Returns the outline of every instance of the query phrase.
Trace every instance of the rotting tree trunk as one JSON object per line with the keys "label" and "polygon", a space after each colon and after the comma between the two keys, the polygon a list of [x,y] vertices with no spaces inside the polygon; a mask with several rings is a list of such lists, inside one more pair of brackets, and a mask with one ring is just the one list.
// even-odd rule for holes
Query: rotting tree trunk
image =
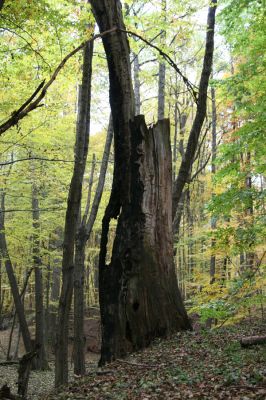
{"label": "rotting tree trunk", "polygon": [[62,273],[62,286],[59,304],[56,343],[55,372],[55,385],[58,386],[67,383],[68,379],[68,345],[69,323],[69,315],[72,301],[74,274],[74,247],[81,201],[82,183],[85,169],[88,150],[90,119],[91,83],[92,67],[93,42],[88,42],[84,48],[83,69],[82,83],[79,95],[79,105],[77,126],[75,152],[75,157],[74,168],[69,191],[67,208],[65,222],[65,226],[63,248]]}
{"label": "rotting tree trunk", "polygon": [[[169,135],[169,120],[162,120],[152,128],[147,128],[143,116],[134,117],[134,105],[129,56],[129,46],[126,35],[121,32],[116,32],[102,38],[107,57],[110,81],[110,101],[113,119],[115,158],[113,185],[110,200],[103,219],[101,245],[99,259],[99,294],[102,324],[102,332],[101,365],[127,353],[147,346],[155,337],[163,336],[180,329],[189,329],[190,325],[178,289],[173,260],[172,219],[171,205],[172,185],[171,153]],[[116,26],[124,29],[120,1],[110,0],[91,0],[93,11],[101,32]],[[106,264],[106,258],[109,226],[111,219],[118,219],[110,266]]]}
{"label": "rotting tree trunk", "polygon": [[6,241],[5,230],[5,194],[2,190],[1,194],[0,227],[0,248],[1,254],[5,264],[6,271],[11,289],[12,294],[18,318],[22,335],[24,346],[27,352],[32,351],[32,346],[30,334],[27,323],[25,315],[24,307],[20,296],[18,287],[12,263],[9,254]]}
{"label": "rotting tree trunk", "polygon": [[192,167],[198,144],[199,138],[206,115],[207,103],[207,93],[209,81],[211,75],[214,49],[214,38],[215,16],[217,5],[217,0],[212,0],[208,13],[206,39],[205,52],[202,71],[200,80],[196,114],[193,123],[190,133],[185,153],[183,158],[181,164],[177,178],[174,183],[173,198],[173,221],[175,218],[176,213],[182,194],[183,190],[190,177]]}
{"label": "rotting tree trunk", "polygon": [[169,120],[161,120],[154,127],[147,129],[143,116],[138,116],[131,125],[132,133],[132,150],[130,162],[130,177],[132,182],[131,189],[131,202],[125,204],[119,217],[111,264],[100,268],[100,300],[103,329],[102,357],[101,362],[109,361],[118,356],[123,356],[127,353],[147,346],[155,337],[164,336],[174,331],[189,328],[190,326],[178,289],[173,260],[173,254],[171,198],[172,192],[171,186],[172,180]]}
{"label": "rotting tree trunk", "polygon": [[39,238],[40,224],[38,192],[36,185],[33,182],[32,189],[32,198],[33,240],[33,247],[32,251],[33,255],[33,261],[35,280],[35,345],[38,346],[38,350],[36,358],[36,369],[43,370],[48,370],[48,365],[45,347],[44,332],[45,326],[43,296],[43,280],[41,264],[42,264],[40,254],[40,240]]}

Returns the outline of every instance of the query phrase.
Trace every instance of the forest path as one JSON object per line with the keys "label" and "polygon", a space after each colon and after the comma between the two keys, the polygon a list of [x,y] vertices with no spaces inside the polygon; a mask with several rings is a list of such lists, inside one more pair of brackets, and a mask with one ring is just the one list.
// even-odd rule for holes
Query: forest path
{"label": "forest path", "polygon": [[255,346],[248,349],[242,349],[239,343],[240,338],[247,335],[263,334],[266,326],[261,320],[246,320],[236,325],[218,329],[179,333],[166,340],[158,340],[147,349],[131,355],[126,360],[118,360],[102,369],[95,371],[88,371],[88,377],[78,378],[62,391],[41,397],[42,400],[85,399],[96,400],[116,400],[179,399],[184,400],[189,399],[212,400],[218,399],[247,400],[251,399],[262,400],[266,399],[266,356],[265,345]]}

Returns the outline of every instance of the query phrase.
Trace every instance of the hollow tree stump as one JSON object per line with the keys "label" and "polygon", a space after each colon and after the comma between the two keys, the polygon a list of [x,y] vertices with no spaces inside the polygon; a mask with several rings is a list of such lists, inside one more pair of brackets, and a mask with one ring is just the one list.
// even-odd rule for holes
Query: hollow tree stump
{"label": "hollow tree stump", "polygon": [[[154,338],[166,336],[175,331],[190,328],[190,323],[183,305],[176,278],[173,254],[172,211],[172,180],[170,134],[170,127],[169,120],[162,120],[151,127],[147,127],[143,116],[137,116],[131,123],[131,152],[129,160],[128,176],[129,184],[128,192],[124,196],[118,220],[110,265],[102,265],[100,260],[99,266],[100,282],[100,302],[103,332],[102,341],[101,364],[123,356],[127,353],[146,347]],[[108,209],[103,221],[103,238],[108,230]],[[106,243],[102,238],[101,255]]]}

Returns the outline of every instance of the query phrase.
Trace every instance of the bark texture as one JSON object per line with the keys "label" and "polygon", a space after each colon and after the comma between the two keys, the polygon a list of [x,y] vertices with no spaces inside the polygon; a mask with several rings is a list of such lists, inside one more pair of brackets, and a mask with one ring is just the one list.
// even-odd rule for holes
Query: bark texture
{"label": "bark texture", "polygon": [[[212,175],[214,178],[216,171],[216,167],[215,160],[216,162],[217,140],[217,121],[216,100],[215,89],[211,88],[212,110],[212,160],[211,169]],[[216,241],[214,237],[212,237],[211,243],[212,253],[210,261],[210,284],[214,283],[215,279],[216,269],[216,262],[215,249]],[[216,222],[216,218],[212,216],[211,221],[211,228],[213,232],[216,228],[217,223]],[[212,196],[214,196],[214,193],[212,193]]]}
{"label": "bark texture", "polygon": [[[108,62],[110,82],[110,101],[113,119],[115,156],[114,177],[111,195],[102,223],[102,234],[99,261],[99,291],[102,325],[102,344],[100,365],[108,362],[129,352],[147,346],[154,337],[166,335],[176,329],[188,329],[190,325],[178,290],[173,261],[171,206],[171,157],[169,137],[169,122],[164,120],[151,129],[147,128],[143,116],[134,117],[134,103],[129,56],[129,47],[126,35],[122,32],[114,32],[102,38]],[[91,0],[92,8],[101,32],[116,26],[124,30],[120,1],[110,0],[97,1]],[[109,225],[111,218],[118,219],[117,227],[110,265],[106,265],[106,259]]]}
{"label": "bark texture", "polygon": [[74,373],[78,375],[84,375],[85,371],[85,360],[84,347],[85,343],[84,330],[84,294],[85,254],[86,244],[90,237],[97,214],[103,191],[111,146],[113,134],[112,119],[110,118],[105,145],[98,183],[89,216],[88,215],[90,207],[91,189],[94,174],[95,162],[92,166],[88,194],[86,208],[81,223],[77,232],[75,246],[75,263],[74,286],[74,345],[73,349],[74,369]]}
{"label": "bark texture", "polygon": [[83,75],[80,93],[77,127],[75,153],[75,159],[74,168],[69,191],[66,215],[63,248],[62,273],[62,288],[59,303],[58,320],[56,340],[55,379],[56,386],[67,383],[68,379],[68,345],[69,315],[72,301],[74,274],[74,247],[78,221],[81,200],[82,184],[88,151],[90,110],[92,58],[93,50],[93,42],[88,42],[84,49]]}
{"label": "bark texture", "polygon": [[176,330],[187,329],[190,325],[178,290],[173,258],[172,221],[171,199],[172,193],[171,187],[172,177],[169,120],[161,120],[152,128],[147,128],[143,116],[137,116],[131,124],[132,134],[132,150],[130,164],[131,184],[131,201],[123,207],[119,217],[111,264],[100,268],[100,299],[103,330],[102,355],[101,363],[104,363],[129,352],[147,346],[156,336],[164,336]]}
{"label": "bark texture", "polygon": [[32,352],[32,344],[27,322],[26,320],[24,308],[22,300],[20,296],[18,287],[12,263],[9,254],[6,240],[5,231],[5,194],[2,190],[1,197],[0,224],[0,248],[1,254],[5,264],[6,271],[11,289],[18,318],[22,335],[24,346],[27,352]]}
{"label": "bark texture", "polygon": [[44,332],[45,328],[43,297],[43,281],[41,265],[42,264],[40,254],[40,245],[39,232],[40,228],[39,215],[39,207],[38,194],[37,187],[33,183],[32,190],[32,206],[33,230],[34,228],[33,237],[33,263],[35,275],[35,327],[36,325],[35,334],[35,345],[39,348],[36,357],[36,369],[43,370],[48,369],[48,365],[45,348]]}
{"label": "bark texture", "polygon": [[[158,120],[164,119],[165,117],[165,94],[166,72],[166,66],[164,61],[160,60],[159,64],[158,83]],[[163,20],[165,24],[166,22],[166,0],[161,0],[161,17]],[[165,45],[166,37],[166,32],[163,30],[161,37],[161,45]]]}

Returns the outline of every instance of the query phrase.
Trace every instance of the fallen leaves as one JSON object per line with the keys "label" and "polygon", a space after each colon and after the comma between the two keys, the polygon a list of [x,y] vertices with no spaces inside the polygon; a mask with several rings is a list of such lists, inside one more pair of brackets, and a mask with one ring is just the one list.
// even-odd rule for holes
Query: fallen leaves
{"label": "fallen leaves", "polygon": [[244,323],[234,326],[212,331],[186,332],[181,335],[177,334],[166,340],[157,340],[149,348],[131,355],[126,359],[116,361],[102,369],[90,373],[86,377],[77,379],[61,393],[52,394],[47,398],[51,400],[79,399],[102,400],[148,400],[152,399],[163,400],[185,400],[189,399],[202,400],[264,400],[266,396],[265,346],[260,345],[250,349],[241,349],[237,337],[261,332],[265,327],[260,320],[251,324]]}

